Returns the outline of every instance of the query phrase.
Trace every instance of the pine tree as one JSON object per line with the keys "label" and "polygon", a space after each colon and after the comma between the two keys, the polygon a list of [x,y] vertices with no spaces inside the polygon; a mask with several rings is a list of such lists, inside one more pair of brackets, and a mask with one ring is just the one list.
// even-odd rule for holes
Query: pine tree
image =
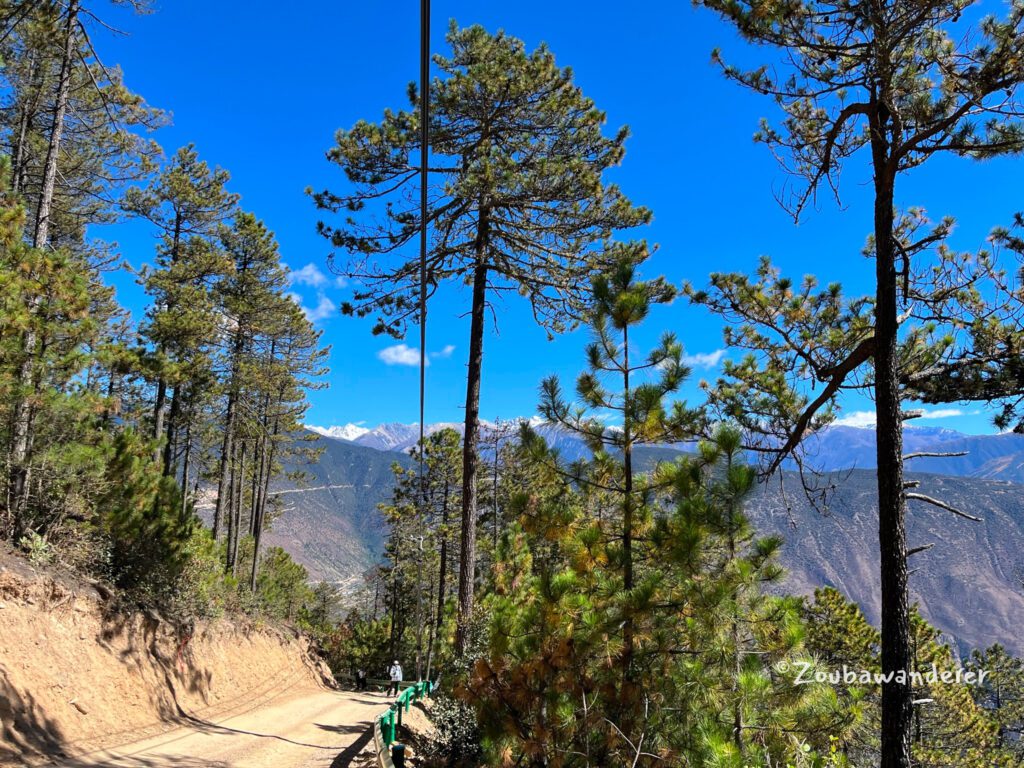
{"label": "pine tree", "polygon": [[[225,190],[229,175],[221,169],[210,169],[190,145],[179,149],[161,173],[144,188],[129,189],[123,207],[154,225],[160,237],[155,268],[144,269],[139,279],[153,300],[143,331],[155,348],[153,364],[157,381],[153,423],[153,437],[163,442],[162,459],[165,474],[172,475],[179,442],[186,442],[185,453],[191,446],[181,436],[189,430],[188,412],[212,381],[211,356],[217,333],[213,286],[229,266],[216,241],[219,226],[232,216],[239,197]],[[172,391],[169,414],[167,410],[168,388]],[[189,478],[182,476],[183,487]]]}
{"label": "pine tree", "polygon": [[[123,85],[118,71],[107,69],[98,58],[82,20],[85,10],[79,0],[72,0],[61,9],[52,4],[27,4],[17,26],[0,43],[0,56],[15,63],[4,71],[12,99],[0,122],[14,165],[9,171],[14,189],[24,200],[29,213],[28,237],[37,249],[60,247],[86,257],[85,225],[109,220],[114,214],[116,198],[126,183],[146,173],[159,148],[131,129],[157,127],[163,118]],[[17,518],[25,509],[35,440],[36,400],[27,394],[39,388],[32,374],[42,347],[33,323],[24,327],[18,392],[26,395],[15,400],[10,454],[10,504]],[[38,299],[29,295],[28,312],[38,309]],[[143,4],[132,0],[129,4],[139,7]]]}
{"label": "pine tree", "polygon": [[[444,281],[471,286],[470,329],[464,444],[460,555],[458,651],[464,652],[473,607],[479,462],[479,407],[486,308],[495,295],[514,291],[528,299],[537,322],[553,334],[574,326],[580,319],[591,277],[612,263],[603,245],[616,231],[648,222],[650,213],[631,204],[614,185],[603,183],[604,172],[622,161],[627,130],[621,128],[611,139],[602,133],[605,117],[573,82],[570,70],[559,68],[546,46],[528,54],[522,42],[501,33],[491,35],[479,26],[460,30],[453,25],[448,34],[452,55],[434,59],[443,76],[431,82],[431,174],[436,180],[427,222],[435,235],[427,266],[431,296]],[[354,189],[350,194],[316,193],[313,198],[320,210],[347,215],[341,224],[320,223],[319,229],[336,247],[354,255],[342,271],[366,287],[344,311],[361,316],[377,313],[375,332],[402,336],[417,307],[418,260],[403,255],[422,223],[408,193],[418,174],[410,159],[420,151],[417,113],[388,110],[379,124],[363,122],[340,132],[328,158],[342,167]]]}
{"label": "pine tree", "polygon": [[218,485],[213,525],[215,539],[220,534],[222,525],[228,525],[228,568],[234,567],[237,526],[234,512],[239,506],[240,456],[238,452],[243,442],[238,439],[240,421],[239,412],[243,399],[247,365],[257,334],[273,321],[278,305],[271,299],[284,290],[287,276],[281,266],[277,243],[263,223],[250,213],[239,213],[230,227],[223,228],[221,234],[222,247],[232,266],[215,287],[218,307],[223,314],[224,354],[222,363],[226,394],[225,412],[217,473]]}
{"label": "pine tree", "polygon": [[272,310],[256,341],[256,351],[247,370],[247,394],[252,450],[249,534],[252,538],[254,555],[250,575],[250,589],[256,590],[262,536],[269,523],[268,504],[272,499],[270,488],[271,480],[281,474],[284,460],[316,462],[321,450],[308,446],[308,435],[303,435],[303,418],[309,406],[307,393],[327,386],[321,379],[327,372],[324,362],[330,349],[321,346],[321,333],[314,328],[301,309],[289,295],[278,295],[271,298]]}
{"label": "pine tree", "polygon": [[323,361],[329,350],[320,347],[320,335],[285,290],[288,281],[273,234],[250,213],[238,213],[230,227],[221,226],[220,243],[231,265],[212,288],[220,321],[220,352],[214,364],[224,393],[222,428],[214,475],[218,484],[213,524],[215,538],[226,533],[226,570],[237,572],[239,546],[247,531],[252,538],[254,551],[250,574],[250,585],[258,585],[259,549],[263,531],[269,522],[270,480],[281,471],[281,460],[290,455],[314,459],[318,452],[304,447],[306,439],[297,437],[307,406],[306,391],[323,386],[318,380],[325,372]]}
{"label": "pine tree", "polygon": [[[30,214],[32,242],[40,248],[52,243],[70,247],[83,246],[85,224],[111,220],[117,216],[116,205],[127,184],[148,174],[160,150],[157,145],[140,134],[163,125],[165,117],[125,87],[119,70],[103,65],[83,20],[97,17],[98,11],[77,0],[62,5],[24,2],[19,22],[2,40],[0,53],[11,65],[3,71],[12,96],[3,116],[4,135],[12,160],[12,188],[25,198]],[[133,0],[123,3],[142,13],[147,3]]]}
{"label": "pine tree", "polygon": [[[382,576],[390,618],[392,656],[404,657],[411,650],[418,680],[429,677],[441,666],[440,660],[447,657],[449,649],[446,635],[450,617],[447,602],[453,574],[457,569],[451,549],[456,524],[460,488],[460,436],[455,430],[446,428],[428,435],[423,448],[415,446],[411,458],[418,460],[422,449],[423,473],[394,464],[395,484],[390,502],[380,506],[390,526],[385,552],[388,564]],[[405,638],[410,627],[414,631],[411,643]]]}
{"label": "pine tree", "polygon": [[[33,484],[31,468],[39,462],[34,439],[37,434],[60,441],[77,438],[90,427],[90,394],[76,391],[73,382],[87,367],[86,347],[99,338],[100,326],[89,314],[99,296],[88,269],[79,258],[65,250],[39,249],[25,244],[22,236],[26,213],[19,200],[5,191],[0,193],[0,304],[2,308],[2,342],[0,346],[0,383],[3,448],[10,471],[4,484],[4,537],[17,542],[31,530],[64,517],[63,499],[73,489],[75,460],[92,461],[71,451],[51,472],[52,485]],[[8,171],[9,165],[3,161],[0,172]],[[26,337],[33,341],[30,349],[24,345]],[[48,450],[48,459],[57,458]],[[110,292],[101,288],[103,297]]]}
{"label": "pine tree", "polygon": [[[829,367],[807,362],[807,369],[826,386],[826,395],[811,402],[783,444],[787,453],[807,431],[808,423],[840,384],[869,361],[876,414],[882,620],[882,665],[885,672],[907,671],[911,663],[904,486],[902,468],[902,413],[899,292],[912,270],[912,255],[934,242],[928,235],[906,247],[901,240],[901,220],[896,211],[896,186],[903,173],[942,153],[987,157],[1024,149],[1024,135],[1017,121],[1024,113],[1017,89],[1024,77],[1022,62],[1024,7],[1013,5],[1006,20],[986,19],[967,36],[954,39],[950,27],[967,7],[962,2],[796,3],[781,7],[771,3],[704,0],[703,4],[734,25],[746,40],[776,49],[787,63],[779,71],[767,65],[748,71],[725,65],[726,75],[747,88],[773,97],[784,113],[780,130],[765,122],[757,138],[770,145],[802,184],[788,205],[796,218],[822,188],[837,188],[838,171],[861,149],[868,149],[873,176],[874,218],[869,251],[875,261],[875,291],[866,333]],[[881,768],[909,768],[913,709],[910,689],[891,683],[883,687]],[[766,373],[783,379],[792,368],[776,367]]]}
{"label": "pine tree", "polygon": [[[681,363],[682,347],[671,333],[664,335],[659,346],[645,356],[637,353],[629,334],[646,318],[652,306],[672,301],[676,291],[661,278],[643,283],[635,277],[635,257],[622,260],[610,274],[599,276],[593,284],[594,300],[591,323],[595,339],[586,349],[589,370],[578,377],[576,391],[582,405],[575,410],[564,398],[556,377],[544,381],[539,413],[550,422],[583,435],[595,455],[595,481],[611,493],[621,511],[620,553],[618,559],[621,568],[623,612],[622,623],[622,649],[617,662],[622,675],[618,715],[625,733],[639,704],[634,667],[635,633],[631,611],[638,607],[634,539],[645,532],[651,523],[653,488],[633,468],[633,454],[637,445],[677,442],[693,436],[699,416],[679,402],[666,409],[665,398],[678,390],[689,371]],[[592,412],[613,414],[622,421],[611,428]],[[614,379],[617,390],[609,390],[604,379]]]}
{"label": "pine tree", "polygon": [[998,406],[993,422],[998,429],[1024,433],[1024,295],[1024,216],[1018,212],[1011,227],[998,227],[989,237],[1004,258],[995,262],[975,292],[943,304],[941,316],[947,323],[968,329],[966,341],[946,359],[935,362],[933,366],[905,377],[908,394],[925,403],[942,403],[969,401]]}
{"label": "pine tree", "polygon": [[973,651],[966,666],[977,674],[985,673],[985,681],[971,690],[976,703],[989,714],[996,727],[997,743],[1000,748],[1012,751],[1018,761],[1024,761],[1024,744],[1021,739],[1024,734],[1024,660],[1012,656],[999,643],[985,649]]}
{"label": "pine tree", "polygon": [[[915,608],[911,613],[912,626],[913,670],[921,676],[910,685],[917,702],[910,752],[916,766],[961,766],[965,768],[1019,765],[1019,757],[1012,754],[1013,739],[1000,739],[999,712],[985,705],[991,688],[992,673],[998,668],[1008,672],[1021,664],[997,649],[992,657],[976,652],[962,670],[976,673],[985,668],[989,679],[980,685],[969,685],[964,682],[932,682],[929,673],[953,672],[960,666],[952,649],[942,641],[938,631],[922,619]],[[816,590],[814,601],[805,607],[809,650],[814,653],[824,671],[834,673],[844,667],[857,673],[864,671],[874,674],[880,673],[880,635],[866,620],[858,607],[844,598],[835,589]],[[840,752],[855,766],[879,763],[881,749],[878,725],[880,717],[880,686],[874,683],[847,683],[840,681],[836,688],[849,714],[848,726],[839,740]],[[991,661],[992,667],[980,666]]]}

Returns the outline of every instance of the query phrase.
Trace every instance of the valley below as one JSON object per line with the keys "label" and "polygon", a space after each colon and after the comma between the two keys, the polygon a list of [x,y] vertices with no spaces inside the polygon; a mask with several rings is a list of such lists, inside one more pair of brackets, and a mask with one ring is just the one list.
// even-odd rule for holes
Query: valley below
{"label": "valley below", "polygon": [[[911,557],[910,592],[923,614],[963,651],[999,642],[1016,654],[1024,653],[1019,627],[1024,608],[1024,435],[974,436],[941,429],[908,428],[907,450],[968,451],[965,457],[917,460],[907,478],[921,482],[919,491],[982,519],[977,523],[921,502],[909,501],[907,521],[909,548],[931,545],[929,549]],[[824,472],[817,482],[836,485],[825,506],[811,504],[793,472],[759,486],[747,501],[747,510],[759,534],[783,537],[782,562],[787,571],[784,590],[810,596],[817,587],[832,586],[860,605],[871,623],[879,623],[878,541],[872,430],[835,426],[811,442],[809,457]],[[297,466],[310,476],[304,484],[279,489],[286,498],[285,511],[268,538],[306,566],[313,578],[332,581],[351,593],[380,556],[387,527],[376,505],[388,498],[392,487],[391,463],[412,464],[404,450],[414,443],[418,430],[408,425],[384,425],[378,433],[364,431],[355,442],[323,435],[316,445],[324,450],[316,464]],[[586,450],[574,437],[550,429],[544,436],[568,460],[579,458]],[[650,446],[641,453],[645,466],[679,457],[682,449]]]}

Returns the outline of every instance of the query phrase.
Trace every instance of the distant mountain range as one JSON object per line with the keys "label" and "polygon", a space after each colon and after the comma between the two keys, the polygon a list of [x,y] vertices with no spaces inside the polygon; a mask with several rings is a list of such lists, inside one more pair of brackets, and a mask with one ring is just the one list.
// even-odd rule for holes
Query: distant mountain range
{"label": "distant mountain range", "polygon": [[315,463],[291,463],[284,468],[289,472],[300,471],[307,477],[300,483],[282,479],[270,490],[281,497],[283,508],[282,516],[273,522],[265,538],[270,545],[282,547],[307,568],[314,579],[331,581],[344,588],[355,586],[364,572],[379,560],[387,530],[377,505],[389,499],[393,486],[392,466],[395,462],[411,466],[413,461],[405,454],[378,450],[339,439],[320,439],[314,445],[323,451]]}
{"label": "distant mountain range", "polygon": [[[908,466],[908,470],[960,477],[971,477],[1024,483],[1024,435],[1010,434],[970,435],[943,428],[907,426],[904,432],[905,452],[935,451],[948,453],[967,452],[964,457],[916,458]],[[825,472],[845,469],[875,469],[874,429],[832,425],[805,440],[807,462],[815,468]],[[418,424],[386,423],[372,429],[353,424],[329,427],[307,427],[321,435],[380,450],[406,452],[415,445],[419,437]],[[563,429],[545,425],[535,419],[530,422],[565,459],[576,460],[589,454],[580,438]],[[446,427],[463,433],[462,423],[442,423],[428,424],[425,432],[430,435]],[[688,445],[664,446],[668,450],[687,451]],[[485,422],[483,428],[485,432],[494,426]]]}
{"label": "distant mountain range", "polygon": [[[384,423],[372,429],[354,424],[340,426],[322,427],[307,425],[308,429],[323,436],[383,451],[409,452],[419,440],[419,424]],[[589,454],[579,437],[561,428],[548,425],[534,417],[529,422],[548,442],[551,446],[558,449],[567,460],[574,460]],[[461,435],[465,432],[462,422],[440,422],[427,425],[424,433],[428,436],[445,429],[453,429]],[[499,427],[493,423],[482,420],[481,429],[484,436]],[[501,426],[512,429],[516,427],[516,421],[508,421]]]}
{"label": "distant mountain range", "polygon": [[[1019,629],[1024,608],[1024,484],[1024,450],[1024,435],[967,435],[944,429],[908,427],[905,434],[906,451],[970,452],[965,457],[915,459],[910,466],[924,493],[944,499],[984,519],[977,524],[913,501],[907,518],[910,546],[935,545],[911,560],[913,595],[928,618],[965,648],[999,641],[1019,654],[1024,652],[1024,637]],[[782,557],[789,574],[787,589],[804,595],[823,585],[833,585],[862,606],[870,620],[878,621],[877,530],[874,471],[874,431],[840,425],[809,438],[808,458],[823,471],[834,472],[837,490],[825,515],[810,506],[791,475],[784,494],[776,481],[763,486],[747,501],[751,519],[762,534],[780,534],[785,540]],[[318,429],[324,451],[318,463],[301,467],[311,478],[300,487],[283,484],[277,491],[287,496],[285,515],[274,524],[270,540],[291,552],[316,577],[352,587],[379,556],[387,529],[376,505],[392,492],[391,463],[409,464],[408,450],[418,440],[418,425],[388,424],[373,429],[344,427]],[[569,461],[587,453],[577,436],[548,426],[538,429]],[[639,460],[645,466],[677,457],[687,446],[646,447]],[[461,432],[460,424],[431,424],[427,433],[449,426]]]}

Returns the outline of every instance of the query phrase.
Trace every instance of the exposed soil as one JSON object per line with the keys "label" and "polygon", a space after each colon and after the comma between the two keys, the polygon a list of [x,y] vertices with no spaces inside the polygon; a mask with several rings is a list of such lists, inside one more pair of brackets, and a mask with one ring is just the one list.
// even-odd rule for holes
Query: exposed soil
{"label": "exposed soil", "polygon": [[382,695],[323,690],[307,690],[297,694],[285,695],[252,711],[217,722],[192,719],[188,726],[130,745],[63,760],[57,764],[65,768],[377,768],[371,729],[372,720],[386,705],[387,700]]}
{"label": "exposed soil", "polygon": [[[259,766],[253,759],[232,763],[229,747],[217,747],[224,755],[205,762],[209,736],[229,737],[240,744],[246,740],[223,724],[240,713],[261,712],[254,720],[242,720],[237,730],[259,732],[246,737],[276,743],[275,750],[292,741],[306,744],[314,755],[340,746],[345,750],[357,737],[337,728],[358,728],[384,705],[364,695],[365,703],[337,693],[328,669],[311,653],[306,639],[288,630],[223,620],[197,623],[192,634],[154,614],[114,612],[106,589],[53,569],[36,569],[19,557],[0,552],[0,765],[104,765]],[[198,754],[178,750],[176,762],[93,762],[87,756],[119,744],[134,743],[184,726],[204,743]],[[332,737],[323,743],[288,736],[304,725]],[[322,764],[281,760],[277,766]]]}

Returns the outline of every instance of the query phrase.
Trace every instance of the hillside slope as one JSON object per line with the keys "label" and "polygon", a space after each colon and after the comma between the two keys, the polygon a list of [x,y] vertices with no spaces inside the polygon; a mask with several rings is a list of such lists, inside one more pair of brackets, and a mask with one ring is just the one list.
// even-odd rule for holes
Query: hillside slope
{"label": "hillside slope", "polygon": [[[964,456],[942,457],[924,457],[912,460],[908,465],[912,471],[1024,483],[1024,435],[1010,433],[978,435],[970,435],[947,429],[915,426],[906,426],[904,432],[904,448],[906,452],[935,451],[950,453],[965,452]],[[831,426],[813,435],[804,442],[810,465],[825,471],[854,468],[861,469],[875,469],[875,430],[843,426]]]}
{"label": "hillside slope", "polygon": [[[910,502],[907,521],[909,548],[931,544],[933,548],[910,558],[910,583],[912,598],[920,603],[923,615],[964,647],[982,647],[999,641],[1018,654],[1024,653],[1024,640],[1019,629],[1024,607],[1024,486],[1003,482],[912,473],[907,478],[920,480],[922,493],[940,499],[983,519],[978,524],[920,502]],[[876,488],[874,471],[858,470],[838,475],[839,489],[824,515],[809,504],[794,481],[784,497],[775,483],[763,487],[748,500],[748,511],[760,534],[776,533],[785,538],[781,558],[789,573],[786,588],[807,595],[817,586],[833,586],[861,605],[870,621],[877,624],[880,619]]]}
{"label": "hillside slope", "polygon": [[[934,543],[933,549],[913,557],[911,587],[927,618],[966,646],[1000,642],[1024,654],[1024,639],[1017,627],[1024,610],[1024,486],[990,479],[915,473],[909,477],[922,480],[921,492],[946,500],[984,519],[977,524],[913,501],[908,519],[910,547]],[[784,495],[775,482],[758,489],[747,504],[758,531],[784,536],[783,563],[790,573],[787,589],[808,594],[816,587],[831,584],[862,605],[871,621],[879,620],[877,562],[878,555],[875,474],[871,468],[836,472],[837,491],[824,515],[810,506],[794,481]],[[380,554],[385,528],[375,504],[386,499],[391,487],[391,462],[410,462],[406,454],[376,450],[336,439],[322,438],[325,451],[318,465],[307,468],[315,475],[308,488],[289,497],[287,517],[277,521],[273,538],[317,575],[351,585]],[[993,462],[1000,463],[999,477],[1012,476],[1023,435],[966,436],[949,430],[908,429],[909,449],[972,450],[970,458],[923,460],[912,468],[945,467],[951,472],[987,474]],[[871,430],[839,427],[816,448],[824,466],[842,466],[869,458],[874,436]],[[644,469],[679,456],[676,448],[646,447],[637,453],[637,463]],[[567,460],[576,457],[571,443],[560,445]],[[323,487],[346,481],[347,487]]]}
{"label": "hillside slope", "polygon": [[330,680],[330,674],[310,653],[307,641],[287,631],[221,622],[200,622],[182,649],[182,634],[155,615],[117,613],[91,586],[61,573],[37,570],[18,557],[0,551],[0,761],[0,765],[21,765],[30,757],[76,756],[157,733],[195,717],[208,720],[255,708],[287,691],[323,688]]}
{"label": "hillside slope", "polygon": [[[913,471],[1024,483],[1024,434],[966,434],[948,429],[910,424],[904,430],[904,447],[908,452],[927,450],[949,452],[966,452],[965,456],[915,459],[912,467]],[[873,427],[853,427],[839,424],[826,427],[804,440],[808,464],[823,471],[843,469],[873,469],[875,465],[875,432]],[[414,424],[387,423],[371,429],[351,424],[332,427],[309,427],[313,431],[331,438],[385,451],[405,452],[415,445],[419,432]],[[581,438],[565,429],[540,423],[534,418],[534,427],[567,461],[575,460],[590,455]],[[442,428],[452,428],[461,433],[461,424],[438,423],[426,425],[428,435]],[[660,450],[690,450],[686,445],[666,446]],[[486,422],[481,425],[485,434],[491,427]]]}
{"label": "hillside slope", "polygon": [[[301,472],[306,477],[300,482],[289,480],[284,474],[274,481],[269,493],[279,496],[283,507],[281,515],[274,519],[264,541],[267,546],[280,546],[308,570],[312,581],[327,580],[345,590],[358,582],[362,574],[378,560],[387,533],[377,505],[389,499],[394,483],[392,465],[396,462],[407,466],[413,463],[408,455],[382,451],[337,439],[321,437],[307,446],[324,450],[318,461],[311,463],[294,461],[284,465],[285,473]],[[208,521],[212,514],[215,490],[207,488],[204,499],[196,508]]]}
{"label": "hillside slope", "polygon": [[[914,473],[909,476],[921,480],[923,493],[945,500],[984,519],[978,524],[919,503],[912,503],[908,520],[910,547],[935,544],[931,550],[913,557],[910,581],[913,596],[933,623],[968,646],[1000,642],[1024,654],[1024,638],[1018,628],[1024,607],[1024,485],[978,478]],[[748,501],[751,515],[762,534],[778,534],[785,539],[781,560],[790,573],[786,589],[806,594],[823,585],[835,586],[862,606],[872,622],[879,621],[878,558],[878,521],[873,469],[837,472],[838,490],[825,515],[810,507],[794,481],[783,496],[776,482],[765,485]],[[310,486],[330,484],[340,478],[363,478],[351,488],[312,489],[296,495],[287,515],[274,523],[274,538],[315,574],[353,585],[361,571],[380,554],[384,525],[375,503],[385,500],[390,488],[390,462],[408,462],[410,458],[325,437],[326,450]],[[680,456],[670,447],[651,446],[641,451],[637,461],[644,467]],[[987,438],[1001,456],[1013,455],[1013,442],[1000,435]],[[852,430],[849,458],[859,456],[860,443],[852,440],[866,430]],[[952,432],[950,438],[959,442],[965,436]],[[838,446],[831,455],[839,461]]]}

